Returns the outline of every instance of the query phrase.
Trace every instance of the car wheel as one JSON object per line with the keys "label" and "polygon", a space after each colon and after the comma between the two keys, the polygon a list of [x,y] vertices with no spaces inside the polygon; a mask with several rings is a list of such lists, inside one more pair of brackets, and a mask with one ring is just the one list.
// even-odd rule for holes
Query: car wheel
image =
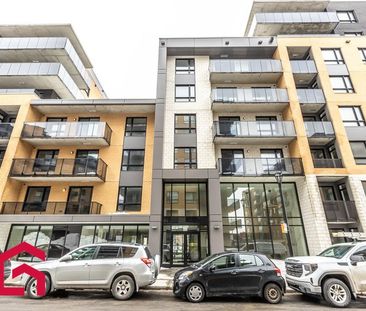
{"label": "car wheel", "polygon": [[133,279],[130,276],[126,275],[121,275],[115,279],[112,285],[111,292],[114,298],[120,300],[128,300],[134,294],[135,290],[135,283]]}
{"label": "car wheel", "polygon": [[48,295],[48,294],[50,290],[50,279],[48,275],[45,276],[46,284],[46,291],[44,296],[39,296],[37,293],[37,280],[34,278],[33,278],[27,283],[26,290],[27,296],[32,299],[40,299]]}
{"label": "car wheel", "polygon": [[202,301],[205,297],[205,292],[204,288],[201,284],[197,283],[193,283],[189,285],[186,290],[186,296],[189,301],[194,303],[198,303]]}
{"label": "car wheel", "polygon": [[322,289],[325,300],[332,306],[337,307],[345,307],[349,305],[351,301],[351,293],[348,287],[345,283],[338,279],[330,279],[326,280],[324,284]]}
{"label": "car wheel", "polygon": [[263,295],[266,301],[271,304],[277,304],[281,302],[282,300],[282,291],[280,287],[276,284],[272,283],[268,284],[267,284],[264,289],[264,295]]}

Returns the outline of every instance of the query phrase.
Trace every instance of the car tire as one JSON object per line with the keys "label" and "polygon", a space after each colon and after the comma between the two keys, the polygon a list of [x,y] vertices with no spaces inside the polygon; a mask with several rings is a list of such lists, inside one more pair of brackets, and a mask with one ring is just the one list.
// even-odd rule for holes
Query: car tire
{"label": "car tire", "polygon": [[114,281],[111,288],[111,292],[114,298],[118,300],[127,300],[131,298],[135,291],[136,286],[134,281],[130,276],[126,275],[122,275],[118,277],[114,280]]}
{"label": "car tire", "polygon": [[51,284],[50,279],[48,275],[45,276],[46,284],[46,291],[44,296],[41,296],[37,295],[37,288],[36,290],[37,281],[35,278],[31,278],[29,282],[27,283],[26,290],[27,296],[32,299],[39,299],[43,298],[49,294],[50,290],[50,286]]}
{"label": "car tire", "polygon": [[205,290],[203,286],[199,283],[192,283],[187,287],[186,292],[186,296],[187,300],[193,303],[197,303],[202,302],[205,297]]}
{"label": "car tire", "polygon": [[322,290],[324,298],[328,303],[329,304],[334,307],[340,307],[338,308],[346,307],[350,304],[351,300],[351,294],[350,290],[346,284],[342,281],[338,279],[332,278],[327,280],[326,280],[323,285]]}
{"label": "car tire", "polygon": [[282,300],[282,292],[281,287],[274,283],[269,283],[264,287],[263,296],[266,301],[271,304],[277,304],[281,302]]}

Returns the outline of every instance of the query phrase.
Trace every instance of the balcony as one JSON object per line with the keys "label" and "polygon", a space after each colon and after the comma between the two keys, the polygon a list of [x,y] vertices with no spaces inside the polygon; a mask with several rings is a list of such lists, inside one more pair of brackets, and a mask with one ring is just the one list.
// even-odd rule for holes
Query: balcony
{"label": "balcony", "polygon": [[323,91],[320,89],[297,89],[297,93],[302,112],[305,113],[316,113],[321,109],[323,108],[326,103],[325,97]]}
{"label": "balcony", "polygon": [[333,126],[331,122],[329,121],[307,121],[303,123],[305,123],[305,127],[308,139],[310,144],[313,145],[324,145],[334,140],[335,138],[335,134]]}
{"label": "balcony", "polygon": [[210,62],[210,75],[211,83],[252,83],[250,84],[259,83],[270,83],[274,84],[277,83],[282,74],[282,66],[280,60],[268,59],[212,59]]}
{"label": "balcony", "polygon": [[318,73],[315,63],[313,60],[291,60],[290,62],[291,64],[293,75],[296,85],[308,85],[314,80]]}
{"label": "balcony", "polygon": [[323,201],[323,205],[326,217],[328,223],[345,224],[353,224],[358,222],[358,216],[356,208],[354,201]]}
{"label": "balcony", "polygon": [[4,202],[2,207],[1,214],[45,214],[49,215],[54,214],[100,214],[101,210],[102,204],[95,202],[85,203],[83,204],[71,202],[8,202]]}
{"label": "balcony", "polygon": [[287,144],[296,138],[296,134],[293,122],[291,121],[215,121],[213,128],[214,142],[220,144]]}
{"label": "balcony", "polygon": [[256,13],[253,17],[248,35],[255,36],[272,36],[284,34],[332,34],[339,22],[336,12],[277,12],[273,13]]}
{"label": "balcony", "polygon": [[34,146],[55,145],[59,146],[74,145],[81,145],[106,146],[110,144],[111,134],[111,130],[107,123],[103,122],[35,122],[33,123],[25,123],[23,129],[21,136],[23,140],[28,142]]}
{"label": "balcony", "polygon": [[262,111],[271,112],[281,112],[288,105],[289,101],[288,95],[286,89],[268,88],[218,88],[212,90],[212,110],[216,112],[243,112],[241,111],[250,112]]}
{"label": "balcony", "polygon": [[340,159],[325,159],[321,158],[319,159],[313,159],[314,168],[343,168],[342,160]]}
{"label": "balcony", "polygon": [[103,160],[90,157],[88,158],[64,159],[14,159],[12,165],[10,173],[10,177],[16,180],[23,181],[33,182],[46,181],[44,182],[53,181],[87,182],[103,182],[105,179],[107,167],[106,163]]}
{"label": "balcony", "polygon": [[281,171],[284,176],[300,176],[304,174],[302,162],[300,158],[282,158],[278,159],[270,158],[244,158],[240,159],[219,159],[218,162],[219,174],[222,176],[235,176],[246,177],[273,176],[277,173]]}
{"label": "balcony", "polygon": [[0,123],[0,146],[6,146],[8,142],[12,132],[14,124],[12,123]]}

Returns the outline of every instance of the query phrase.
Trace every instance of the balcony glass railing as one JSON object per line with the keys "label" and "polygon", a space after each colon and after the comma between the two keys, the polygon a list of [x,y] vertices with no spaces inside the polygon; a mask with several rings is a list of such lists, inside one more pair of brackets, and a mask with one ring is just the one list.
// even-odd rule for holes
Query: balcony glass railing
{"label": "balcony glass railing", "polygon": [[110,141],[112,131],[107,123],[103,122],[35,122],[31,123],[25,123],[23,129],[22,134],[22,138],[34,138],[57,139],[73,139],[104,138],[109,145]]}
{"label": "balcony glass railing", "polygon": [[282,66],[280,60],[268,59],[212,59],[210,62],[210,72],[213,73],[255,73],[266,72],[273,73],[282,72]]}
{"label": "balcony glass railing", "polygon": [[308,138],[327,137],[334,137],[335,135],[334,129],[332,123],[329,121],[307,121],[303,123],[305,123],[305,127]]}
{"label": "balcony glass railing", "polygon": [[325,104],[325,99],[323,91],[320,89],[297,89],[297,93],[300,105],[301,104]]}
{"label": "balcony glass railing", "polygon": [[14,124],[12,123],[0,123],[0,139],[6,139],[10,138],[13,128]]}
{"label": "balcony glass railing", "polygon": [[246,88],[248,89],[240,88],[220,88],[212,90],[212,98],[213,102],[234,103],[284,103],[289,101],[288,95],[286,89],[264,88]]}
{"label": "balcony glass railing", "polygon": [[295,24],[297,23],[302,24],[325,23],[338,23],[339,21],[336,12],[267,12],[263,13],[255,13],[255,20],[257,23],[280,24]]}
{"label": "balcony glass railing", "polygon": [[354,201],[323,201],[324,211],[325,209],[326,218],[328,222],[349,222],[354,223],[358,221],[358,216],[356,208],[355,203]]}
{"label": "balcony glass railing", "polygon": [[281,171],[283,175],[303,175],[303,167],[302,162],[300,158],[239,158],[234,159],[219,159],[218,162],[219,171],[220,175],[225,176],[273,176],[277,173]]}
{"label": "balcony glass railing", "polygon": [[295,137],[296,135],[293,121],[214,121],[214,136],[227,137]]}
{"label": "balcony glass railing", "polygon": [[100,214],[102,205],[96,202],[86,202],[82,203],[78,202],[77,203],[73,202],[4,202],[2,207],[1,214]]}
{"label": "balcony glass railing", "polygon": [[315,74],[317,73],[317,69],[314,61],[312,60],[292,60],[291,62],[292,70],[294,74]]}
{"label": "balcony glass railing", "polygon": [[11,167],[10,176],[15,177],[57,177],[99,177],[100,179],[105,180],[107,165],[103,160],[91,157],[87,158],[63,159],[14,159]]}
{"label": "balcony glass railing", "polygon": [[314,167],[317,168],[343,168],[342,160],[340,159],[325,159],[319,158],[321,159],[313,159]]}

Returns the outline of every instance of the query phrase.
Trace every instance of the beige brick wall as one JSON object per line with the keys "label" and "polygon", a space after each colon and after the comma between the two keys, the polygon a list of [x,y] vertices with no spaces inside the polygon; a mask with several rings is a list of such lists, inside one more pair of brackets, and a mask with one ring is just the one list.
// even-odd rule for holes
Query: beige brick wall
{"label": "beige brick wall", "polygon": [[358,214],[359,220],[364,232],[366,231],[366,196],[365,191],[362,185],[362,181],[366,182],[366,175],[349,175],[349,183],[351,190],[353,199],[355,202],[356,207]]}

